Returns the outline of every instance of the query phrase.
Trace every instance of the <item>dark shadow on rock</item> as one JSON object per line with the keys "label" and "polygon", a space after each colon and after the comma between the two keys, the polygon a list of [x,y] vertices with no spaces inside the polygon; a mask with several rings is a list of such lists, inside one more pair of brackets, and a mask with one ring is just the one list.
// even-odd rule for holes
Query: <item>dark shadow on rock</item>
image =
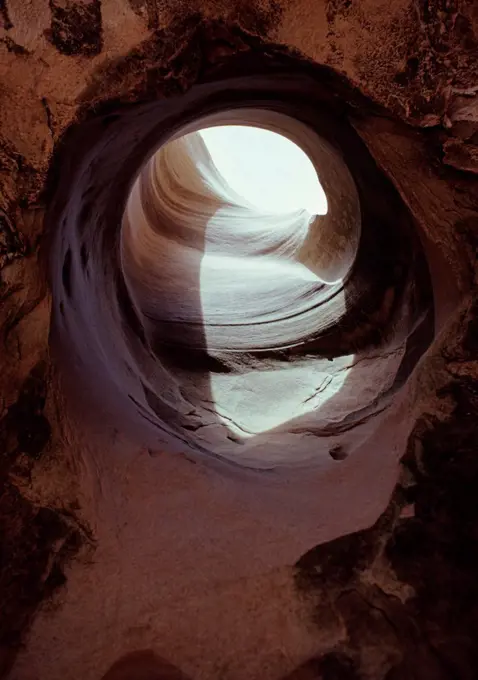
{"label": "dark shadow on rock", "polygon": [[356,670],[354,662],[346,655],[339,652],[331,652],[322,656],[311,659],[286,676],[284,676],[279,680],[361,680],[361,676]]}
{"label": "dark shadow on rock", "polygon": [[188,676],[167,661],[157,655],[151,650],[139,650],[125,655],[115,662],[109,670],[102,676],[101,680],[188,680]]}
{"label": "dark shadow on rock", "polygon": [[69,56],[82,55],[92,57],[101,53],[103,45],[101,7],[101,0],[92,0],[87,3],[69,2],[58,2],[54,0],[50,0],[51,18],[51,27],[45,31],[46,37],[56,48],[62,54]]}

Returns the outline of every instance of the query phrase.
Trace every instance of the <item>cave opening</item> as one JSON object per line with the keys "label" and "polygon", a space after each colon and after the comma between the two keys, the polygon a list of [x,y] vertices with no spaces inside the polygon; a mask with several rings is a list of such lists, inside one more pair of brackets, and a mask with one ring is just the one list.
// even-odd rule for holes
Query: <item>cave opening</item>
{"label": "cave opening", "polygon": [[[174,449],[255,469],[273,469],[285,466],[327,465],[338,446],[347,458],[379,424],[433,335],[433,313],[429,306],[428,281],[422,250],[405,206],[350,124],[328,107],[320,83],[299,67],[293,79],[276,74],[213,80],[169,101],[168,107],[157,101],[120,109],[113,121],[110,112],[80,126],[72,167],[82,200],[68,201],[68,188],[60,186],[50,219],[63,227],[54,238],[55,257],[68,260],[68,290],[61,279],[54,286],[59,312],[54,322],[64,345],[69,344],[85,368],[81,380],[98,371],[105,372],[103,407],[146,437]],[[221,147],[223,171],[230,174],[233,155],[220,137],[226,130],[275,138],[309,158],[309,180],[301,182],[300,198],[288,191],[276,201],[255,182],[255,201],[262,200],[266,213],[242,199],[251,171],[242,175],[243,186],[235,193],[212,162]],[[99,319],[93,326],[81,324],[82,316]],[[312,186],[315,203],[305,193]]]}
{"label": "cave opening", "polygon": [[[28,130],[18,115],[7,115],[0,127],[22,125],[22,139],[7,149],[0,180],[9,182],[3,223],[16,238],[2,293],[8,361],[2,379],[9,386],[0,435],[7,452],[4,462],[6,492],[0,496],[0,528],[7,546],[0,576],[9,597],[1,643],[16,649],[39,602],[62,585],[66,604],[49,617],[40,612],[15,676],[67,677],[73,666],[92,679],[132,645],[179,650],[174,662],[214,678],[213,668],[227,669],[227,677],[264,677],[263,669],[272,660],[271,680],[293,670],[345,677],[410,677],[419,652],[419,669],[449,668],[477,667],[467,640],[475,622],[473,533],[462,517],[473,515],[475,429],[470,416],[477,404],[472,375],[475,306],[461,309],[458,330],[449,321],[465,297],[474,268],[464,256],[476,227],[473,181],[448,167],[461,162],[472,127],[472,91],[465,88],[446,113],[426,98],[425,132],[400,123],[399,116],[415,120],[425,100],[402,100],[403,89],[378,106],[386,89],[368,71],[366,94],[359,71],[369,59],[347,53],[344,73],[335,67],[344,47],[333,44],[333,66],[313,60],[210,20],[181,26],[170,62],[161,50],[174,33],[153,35],[117,61],[94,59],[83,92],[77,81],[73,100],[66,104],[52,77],[24,90],[41,94],[39,119]],[[168,191],[166,177],[177,161],[178,179],[187,184],[187,158],[170,158],[188,136],[203,139],[240,126],[270,131],[301,147],[315,167],[327,208],[278,188],[276,197],[256,179],[247,204],[275,216],[268,224],[252,221],[247,238],[231,245],[237,224],[219,203]],[[265,237],[260,257],[273,257],[270,240],[278,237],[281,218],[297,208],[307,212],[293,244],[302,273],[297,286],[262,259],[255,285],[251,265],[234,273],[225,246],[246,264],[243,248]],[[42,299],[36,276],[36,249],[41,211],[48,210],[52,318],[49,336],[49,295]],[[53,148],[57,172],[47,203],[39,208],[31,197],[45,179],[50,156],[39,159],[26,147],[46,127],[41,150]],[[62,401],[68,388],[92,408],[96,432],[87,419],[71,419]],[[64,569],[75,552],[88,543],[100,546],[95,563]],[[36,59],[33,49],[18,53],[9,42],[9,58],[24,63]],[[417,58],[412,95],[430,60]],[[299,635],[282,634],[296,611]],[[290,668],[275,652],[284,643],[291,654]],[[206,266],[220,253],[222,278]],[[56,368],[70,385],[56,392]],[[83,55],[70,73],[80,75],[88,61]],[[236,194],[248,194],[246,172]],[[406,90],[405,71],[392,81]],[[247,141],[249,161],[260,145]],[[17,224],[26,230],[27,242],[16,237]],[[302,594],[314,616],[304,616]],[[380,67],[394,60],[381,52]],[[80,625],[86,644],[76,645]],[[329,38],[335,19],[328,11]],[[325,630],[331,642],[316,641]],[[210,137],[209,155],[218,153]]]}

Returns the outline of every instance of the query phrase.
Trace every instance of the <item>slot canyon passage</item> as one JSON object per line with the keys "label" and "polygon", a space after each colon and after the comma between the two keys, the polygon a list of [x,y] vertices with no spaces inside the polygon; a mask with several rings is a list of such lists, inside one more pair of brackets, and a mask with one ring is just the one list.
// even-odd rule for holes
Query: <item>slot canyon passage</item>
{"label": "slot canyon passage", "polygon": [[478,675],[478,453],[478,264],[478,7],[473,0],[181,0],[3,0],[0,4],[0,361],[0,677],[21,680],[190,678],[200,680],[474,680]]}

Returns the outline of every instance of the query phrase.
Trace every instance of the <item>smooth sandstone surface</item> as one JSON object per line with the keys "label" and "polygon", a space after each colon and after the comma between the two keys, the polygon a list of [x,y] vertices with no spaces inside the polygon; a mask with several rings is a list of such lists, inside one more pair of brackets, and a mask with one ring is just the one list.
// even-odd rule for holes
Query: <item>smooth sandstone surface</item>
{"label": "smooth sandstone surface", "polygon": [[[413,671],[472,678],[476,666],[467,631],[475,629],[473,524],[475,379],[474,310],[476,198],[473,158],[477,63],[473,45],[477,18],[472,2],[444,11],[417,3],[294,3],[165,2],[8,0],[2,8],[0,149],[2,305],[0,527],[8,558],[1,563],[0,671],[17,680],[99,678],[126,652],[149,648],[194,678],[279,678],[302,669],[319,677],[410,678]],[[233,314],[249,322],[246,333],[220,333],[225,317],[220,275],[204,310],[198,302],[198,261],[173,258],[161,205],[138,194],[160,184],[155,163],[184,170],[192,155],[164,158],[166,138],[200,117],[230,111],[231,97],[257,109],[257,93],[266,91],[266,111],[297,117],[316,131],[304,139],[308,155],[331,153],[315,136],[338,150],[356,188],[361,212],[359,245],[324,174],[320,175],[330,209],[315,225],[348,234],[330,249],[316,247],[319,227],[298,255],[313,274],[289,296],[290,309],[312,291],[323,304],[318,319],[337,331],[314,339],[307,308],[298,323],[258,333],[253,316],[271,312],[271,278],[265,277],[260,307],[254,294]],[[200,336],[183,328],[200,318]],[[334,252],[340,269],[324,273]],[[168,218],[175,234],[179,225],[175,208]],[[321,295],[336,290],[335,305]],[[39,248],[49,254],[49,275]],[[162,219],[149,219],[152,206]],[[405,453],[406,475],[398,463]]]}

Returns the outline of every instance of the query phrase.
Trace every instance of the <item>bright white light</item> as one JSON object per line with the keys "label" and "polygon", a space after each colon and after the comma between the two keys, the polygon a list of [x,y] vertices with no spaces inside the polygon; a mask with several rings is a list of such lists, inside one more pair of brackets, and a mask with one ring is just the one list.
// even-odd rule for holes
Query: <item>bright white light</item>
{"label": "bright white light", "polygon": [[[278,427],[292,419],[307,415],[312,412],[321,412],[329,400],[333,399],[341,391],[353,365],[353,355],[337,358],[332,367],[328,360],[317,360],[313,368],[309,365],[282,371],[261,371],[233,376],[211,374],[211,392],[219,419],[233,431],[246,439]],[[347,413],[337,405],[335,410],[341,418]],[[330,420],[334,419],[334,414],[330,414]]]}
{"label": "bright white light", "polygon": [[[320,280],[314,272],[297,260],[297,255],[308,233],[312,216],[328,214],[327,199],[311,160],[299,146],[280,134],[260,128],[240,125],[226,125],[201,129],[199,133],[218,173],[233,192],[244,199],[244,206],[252,207],[251,213],[243,214],[225,203],[223,209],[214,213],[209,220],[201,263],[200,283],[204,330],[208,347],[214,346],[215,323],[232,318],[244,322],[277,316],[299,308]],[[286,371],[251,371],[236,375],[210,373],[210,389],[219,418],[238,435],[248,438],[277,427],[291,419],[319,409],[340,390],[348,373],[348,369],[331,371],[329,361],[317,362],[312,372],[310,366],[293,368]],[[201,168],[205,179],[211,181],[213,174],[206,163]],[[231,325],[231,343],[234,347],[236,330]],[[261,333],[259,324],[255,333]]]}
{"label": "bright white light", "polygon": [[255,206],[260,212],[287,213],[305,209],[312,215],[323,215],[327,213],[327,199],[318,178],[317,173],[311,161],[303,150],[287,138],[272,131],[250,126],[228,125],[202,129],[199,133],[205,143],[217,169],[233,190]]}

